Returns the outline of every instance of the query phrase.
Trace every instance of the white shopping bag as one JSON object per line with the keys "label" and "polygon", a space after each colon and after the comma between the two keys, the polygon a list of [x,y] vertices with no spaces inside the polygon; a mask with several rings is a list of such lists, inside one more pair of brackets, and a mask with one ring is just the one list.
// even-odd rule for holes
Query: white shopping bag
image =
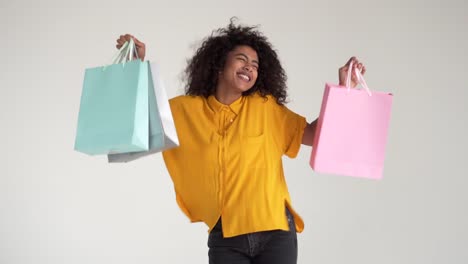
{"label": "white shopping bag", "polygon": [[[149,146],[150,146],[148,151],[113,154],[108,154],[108,160],[110,163],[125,162],[133,161],[133,160],[179,146],[179,142],[172,114],[165,88],[159,72],[159,66],[154,62],[150,64],[150,71],[154,88],[154,91],[150,91],[150,93],[154,93],[156,99],[155,103],[149,102],[149,111],[152,113],[156,113],[160,118],[162,125],[162,134],[157,127],[159,126],[153,126],[151,124],[155,122],[159,122],[157,118],[151,118],[154,115],[150,115],[150,128]],[[152,132],[152,127],[154,128]]]}

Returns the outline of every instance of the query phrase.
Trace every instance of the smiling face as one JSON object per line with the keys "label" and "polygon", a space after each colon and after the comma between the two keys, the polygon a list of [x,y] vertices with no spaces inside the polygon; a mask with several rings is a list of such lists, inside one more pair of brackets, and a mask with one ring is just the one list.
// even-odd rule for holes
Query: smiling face
{"label": "smiling face", "polygon": [[252,88],[257,80],[258,75],[259,59],[255,50],[248,46],[242,45],[243,46],[238,46],[228,53],[224,67],[222,72],[219,73],[217,89],[219,93],[220,91],[231,94],[239,94]]}

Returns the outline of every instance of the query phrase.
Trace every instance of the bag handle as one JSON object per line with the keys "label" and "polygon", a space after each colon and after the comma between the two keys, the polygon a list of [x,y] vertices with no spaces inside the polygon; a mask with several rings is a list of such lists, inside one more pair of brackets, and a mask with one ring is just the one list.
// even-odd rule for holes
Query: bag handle
{"label": "bag handle", "polygon": [[[358,83],[366,90],[369,96],[372,96],[372,94],[363,76],[360,71],[356,68],[355,67],[355,72],[357,79]],[[348,70],[346,82],[346,86],[348,91],[349,92],[351,88],[351,76],[352,70],[351,70],[353,66],[353,62],[351,60]]]}
{"label": "bag handle", "polygon": [[[127,62],[132,60],[134,55],[135,55],[136,58],[139,59],[138,52],[137,54],[137,49],[135,44],[133,38],[130,38],[129,48],[129,52],[126,54],[125,59],[127,59],[123,62]],[[133,57],[130,57],[131,56]]]}
{"label": "bag handle", "polygon": [[138,60],[139,58],[137,51],[136,46],[132,38],[131,37],[130,41],[126,41],[119,51],[117,52],[117,56],[113,59],[113,64],[125,63],[132,60],[132,57],[129,57],[134,55]]}
{"label": "bag handle", "polygon": [[103,67],[103,70],[105,70],[107,66],[114,64],[123,64],[122,66],[124,67],[126,62],[131,61],[130,56],[135,55],[138,60],[139,58],[138,53],[137,53],[135,44],[132,38],[131,37],[130,41],[126,41],[113,57],[111,62],[110,64]]}

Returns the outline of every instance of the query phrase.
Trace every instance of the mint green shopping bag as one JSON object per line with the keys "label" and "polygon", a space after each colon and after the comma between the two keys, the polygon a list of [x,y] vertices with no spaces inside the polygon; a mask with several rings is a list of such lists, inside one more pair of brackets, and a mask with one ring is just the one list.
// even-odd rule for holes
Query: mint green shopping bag
{"label": "mint green shopping bag", "polygon": [[[114,60],[114,64],[108,66],[86,69],[83,86],[75,145],[75,150],[91,155],[135,152],[149,150],[149,129],[150,123],[149,100],[155,100],[154,94],[149,91],[153,88],[148,61],[143,62],[139,59],[128,61],[128,57],[132,55],[135,50],[133,40],[123,46]],[[161,129],[160,120],[154,120],[152,126]]]}
{"label": "mint green shopping bag", "polygon": [[[147,151],[113,154],[108,154],[108,161],[111,163],[124,162],[128,162],[157,153],[172,148],[179,146],[179,141],[168,99],[162,79],[160,75],[158,64],[152,62],[149,67],[151,76],[150,81],[154,90],[150,88],[149,91],[150,95],[149,106],[150,115],[149,116],[150,120],[149,135],[149,150]],[[157,100],[152,100],[153,97]]]}

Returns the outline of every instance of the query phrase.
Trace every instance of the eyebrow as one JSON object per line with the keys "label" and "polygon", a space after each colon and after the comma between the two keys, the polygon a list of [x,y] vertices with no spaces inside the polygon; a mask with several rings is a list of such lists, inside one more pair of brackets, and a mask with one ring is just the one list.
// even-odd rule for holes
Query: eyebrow
{"label": "eyebrow", "polygon": [[[243,53],[238,53],[234,55],[237,56],[242,56],[246,58],[247,59],[249,59],[248,56]],[[252,63],[257,63],[255,64],[259,65],[259,62],[256,60],[252,60]]]}

